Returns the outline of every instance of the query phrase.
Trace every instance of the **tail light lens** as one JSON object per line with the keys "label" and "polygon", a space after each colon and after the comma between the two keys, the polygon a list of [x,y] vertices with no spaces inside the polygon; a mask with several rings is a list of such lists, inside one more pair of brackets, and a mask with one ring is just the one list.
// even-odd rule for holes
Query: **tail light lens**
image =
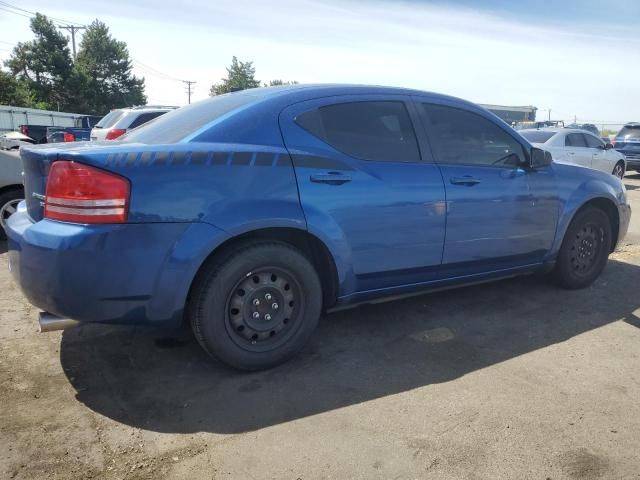
{"label": "tail light lens", "polygon": [[63,137],[63,141],[66,142],[75,142],[75,135],[71,133],[65,132],[64,131]]}
{"label": "tail light lens", "polygon": [[116,139],[126,133],[126,129],[113,129],[106,133],[106,140],[112,140]]}
{"label": "tail light lens", "polygon": [[28,136],[29,130],[27,126],[23,125],[24,126],[20,126],[20,133],[22,133],[24,135]]}
{"label": "tail light lens", "polygon": [[44,214],[45,218],[69,222],[94,224],[99,223],[123,223],[127,221],[128,207],[130,188],[128,180],[120,176],[89,166],[69,161],[56,161],[51,166],[47,182]]}

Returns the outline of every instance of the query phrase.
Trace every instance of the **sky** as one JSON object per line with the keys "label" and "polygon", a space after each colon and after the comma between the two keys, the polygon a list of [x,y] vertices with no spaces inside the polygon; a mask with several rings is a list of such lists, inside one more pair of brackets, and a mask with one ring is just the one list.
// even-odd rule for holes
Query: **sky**
{"label": "sky", "polygon": [[144,76],[149,104],[183,105],[188,101],[183,80],[195,80],[193,101],[207,97],[210,86],[224,76],[232,57],[254,62],[257,78],[265,82],[271,79],[296,80],[301,83],[351,83],[402,86],[452,95],[480,103],[508,105],[533,105],[539,108],[538,118],[547,117],[550,108],[552,118],[614,124],[640,119],[640,0],[567,0],[563,1],[487,0],[411,1],[387,0],[230,0],[123,0],[68,2],[33,0],[4,0],[0,2],[0,59],[7,59],[13,44],[31,39],[28,13],[8,8],[7,4],[84,26],[97,17],[108,25],[114,37],[127,42],[136,75]]}

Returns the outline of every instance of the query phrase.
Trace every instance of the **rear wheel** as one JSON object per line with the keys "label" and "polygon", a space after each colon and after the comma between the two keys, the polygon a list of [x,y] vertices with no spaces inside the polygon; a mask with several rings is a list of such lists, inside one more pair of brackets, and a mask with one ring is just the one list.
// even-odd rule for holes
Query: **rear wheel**
{"label": "rear wheel", "polygon": [[620,160],[615,166],[612,172],[613,175],[621,179],[623,178],[625,174],[625,170],[624,163]]}
{"label": "rear wheel", "polygon": [[270,242],[257,242],[246,245],[223,260],[214,259],[206,265],[196,281],[190,303],[189,316],[195,336],[206,351],[230,366],[243,370],[258,370],[272,367],[290,358],[304,345],[317,324],[322,306],[322,294],[320,280],[311,262],[297,250],[287,244]]}
{"label": "rear wheel", "polygon": [[16,212],[18,203],[24,199],[24,195],[23,190],[17,188],[0,193],[0,225],[2,228],[0,232],[0,239],[6,239],[6,234],[5,232],[8,219],[12,214]]}
{"label": "rear wheel", "polygon": [[559,283],[566,288],[573,289],[583,288],[593,283],[605,267],[611,247],[612,237],[611,225],[608,217],[602,210],[591,207],[587,207],[578,213],[572,221],[566,233],[556,262],[555,275]]}

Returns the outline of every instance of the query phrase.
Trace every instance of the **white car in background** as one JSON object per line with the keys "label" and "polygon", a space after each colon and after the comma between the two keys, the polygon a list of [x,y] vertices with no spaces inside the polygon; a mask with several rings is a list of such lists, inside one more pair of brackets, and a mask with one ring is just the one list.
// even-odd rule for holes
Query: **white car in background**
{"label": "white car in background", "polygon": [[528,129],[517,131],[535,146],[550,152],[555,162],[575,164],[609,173],[623,179],[626,169],[626,163],[624,155],[614,149],[612,144],[606,144],[602,139],[587,131],[579,129],[559,128],[545,128],[541,129]]}
{"label": "white car in background", "polygon": [[0,149],[4,150],[8,150],[19,149],[21,146],[26,145],[34,144],[35,142],[33,139],[19,132],[11,131],[0,134]]}
{"label": "white car in background", "polygon": [[90,132],[90,141],[107,140],[115,140],[130,130],[140,126],[160,116],[173,110],[178,107],[160,106],[140,106],[136,107],[117,109],[112,110],[99,121]]}

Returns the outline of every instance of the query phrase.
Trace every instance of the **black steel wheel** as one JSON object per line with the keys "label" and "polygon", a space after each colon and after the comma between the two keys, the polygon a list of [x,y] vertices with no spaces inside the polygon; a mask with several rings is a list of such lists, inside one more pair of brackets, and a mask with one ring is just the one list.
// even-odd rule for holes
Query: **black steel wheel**
{"label": "black steel wheel", "polygon": [[299,311],[304,309],[304,299],[301,294],[302,289],[292,273],[284,269],[272,267],[266,267],[253,271],[249,275],[239,281],[231,291],[227,302],[226,319],[226,327],[231,338],[242,348],[252,351],[260,352],[275,348],[287,341],[295,329]]}
{"label": "black steel wheel", "polygon": [[189,303],[189,316],[196,338],[208,353],[233,367],[244,370],[255,370],[269,368],[289,359],[303,346],[317,324],[321,312],[322,296],[320,280],[311,262],[299,251],[287,244],[272,242],[257,242],[242,245],[230,255],[213,259],[206,264],[196,279]]}
{"label": "black steel wheel", "polygon": [[558,280],[562,286],[572,289],[583,288],[593,283],[605,267],[611,247],[612,237],[611,226],[608,216],[602,210],[591,207],[587,207],[579,212],[568,227],[557,259],[555,273]]}

